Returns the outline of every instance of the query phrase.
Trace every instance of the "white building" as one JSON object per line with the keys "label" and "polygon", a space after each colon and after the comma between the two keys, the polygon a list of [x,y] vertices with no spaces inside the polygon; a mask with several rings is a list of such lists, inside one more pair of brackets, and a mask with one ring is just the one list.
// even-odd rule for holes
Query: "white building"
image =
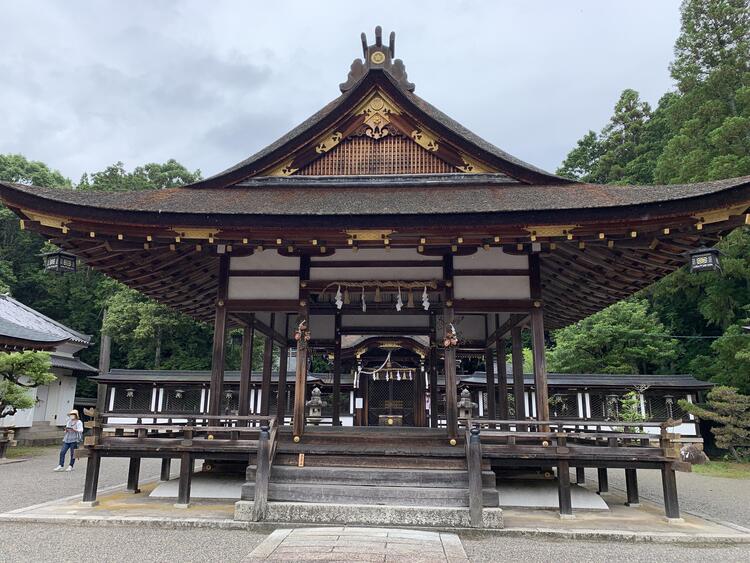
{"label": "white building", "polygon": [[73,330],[6,295],[0,295],[0,353],[24,350],[41,350],[50,352],[52,371],[57,379],[48,385],[32,388],[28,392],[37,400],[34,408],[17,411],[16,415],[0,418],[0,427],[15,427],[18,443],[54,443],[62,438],[61,428],[66,422],[67,413],[73,408],[77,378],[98,373],[97,369],[81,361],[75,355],[90,345],[91,337]]}

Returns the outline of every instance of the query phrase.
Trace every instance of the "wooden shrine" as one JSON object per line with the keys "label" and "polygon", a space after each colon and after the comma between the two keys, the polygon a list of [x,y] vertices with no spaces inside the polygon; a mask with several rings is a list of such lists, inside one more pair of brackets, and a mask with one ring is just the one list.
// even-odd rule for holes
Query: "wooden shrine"
{"label": "wooden shrine", "polygon": [[[129,487],[136,491],[141,457],[157,457],[182,460],[179,505],[188,506],[194,459],[247,464],[248,483],[242,497],[253,502],[253,518],[264,519],[269,501],[409,503],[469,507],[472,525],[482,526],[482,506],[498,506],[490,468],[530,466],[557,470],[562,514],[570,514],[569,468],[596,467],[605,489],[607,467],[626,467],[631,501],[637,502],[636,468],[662,470],[668,517],[679,518],[674,471],[685,468],[676,456],[667,424],[656,424],[657,434],[649,434],[649,423],[605,430],[606,421],[551,421],[544,347],[546,330],[566,326],[640,290],[686,263],[686,251],[715,244],[723,234],[744,222],[750,205],[750,177],[683,185],[651,186],[594,185],[557,177],[516,158],[481,139],[416,95],[401,60],[395,58],[394,35],[386,45],[377,27],[373,44],[362,38],[363,57],[354,61],[338,97],[282,138],[224,172],[185,187],[133,192],[82,192],[0,182],[0,199],[21,218],[23,228],[37,231],[90,266],[171,307],[214,325],[211,385],[204,412],[178,418],[128,413],[126,424],[101,396],[83,455],[89,457],[84,501],[94,502],[101,456],[130,457]],[[479,422],[458,417],[457,357],[466,349],[487,356],[487,416]],[[391,382],[383,408],[395,424],[381,427],[379,418],[359,416],[354,427],[339,426],[341,366],[358,378],[355,400],[365,403],[381,381]],[[315,352],[332,358],[334,412],[331,425],[308,425],[308,362]],[[522,331],[529,329],[533,347],[534,409],[509,416],[509,395],[523,401],[523,372],[514,372],[510,390],[504,371],[506,348],[511,349],[517,371],[522,365]],[[243,327],[243,357],[235,414],[226,414],[224,363],[228,328]],[[264,338],[266,345],[259,414],[249,414],[252,338]],[[300,453],[317,469],[314,488],[299,475]],[[275,346],[281,358],[273,413],[271,375]],[[415,485],[414,475],[428,475],[444,484],[429,492]],[[389,486],[364,486],[363,480],[386,480],[399,471]],[[427,414],[427,404],[442,404],[442,419]],[[294,373],[287,373],[288,349],[296,349]],[[287,387],[291,387],[291,413],[285,411]]]}

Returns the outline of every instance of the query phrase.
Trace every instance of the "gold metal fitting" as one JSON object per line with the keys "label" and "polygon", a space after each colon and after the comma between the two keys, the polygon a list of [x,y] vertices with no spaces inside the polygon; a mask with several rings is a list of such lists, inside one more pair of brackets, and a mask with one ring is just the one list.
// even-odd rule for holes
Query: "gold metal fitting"
{"label": "gold metal fitting", "polygon": [[295,443],[299,443],[300,441],[300,437],[298,436],[294,436],[293,441]]}
{"label": "gold metal fitting", "polygon": [[450,439],[449,444],[452,446],[456,446],[457,442],[455,439]]}

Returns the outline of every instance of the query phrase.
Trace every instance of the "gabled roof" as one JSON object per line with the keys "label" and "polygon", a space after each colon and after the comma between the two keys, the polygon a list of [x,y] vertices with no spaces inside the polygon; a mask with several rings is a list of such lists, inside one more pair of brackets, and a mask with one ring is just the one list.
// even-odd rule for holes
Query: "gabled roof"
{"label": "gabled roof", "polygon": [[41,343],[60,343],[68,341],[84,345],[90,345],[91,336],[73,330],[14,299],[8,295],[0,295],[0,336],[6,336],[10,338],[16,338]]}
{"label": "gabled roof", "polygon": [[[552,174],[516,158],[475,134],[415,94],[414,85],[407,80],[405,67],[401,59],[395,59],[395,36],[392,32],[388,48],[382,43],[381,30],[377,26],[374,45],[367,45],[366,35],[362,33],[363,59],[355,59],[346,82],[340,85],[342,94],[275,142],[236,165],[216,175],[191,185],[192,188],[225,187],[252,177],[267,175],[293,175],[301,168],[297,164],[306,164],[324,155],[348,137],[354,135],[364,135],[378,140],[399,133],[453,167],[456,173],[479,172],[500,172],[507,181],[542,184],[560,183],[565,184],[572,181]],[[288,162],[295,163],[290,167],[284,164]]]}

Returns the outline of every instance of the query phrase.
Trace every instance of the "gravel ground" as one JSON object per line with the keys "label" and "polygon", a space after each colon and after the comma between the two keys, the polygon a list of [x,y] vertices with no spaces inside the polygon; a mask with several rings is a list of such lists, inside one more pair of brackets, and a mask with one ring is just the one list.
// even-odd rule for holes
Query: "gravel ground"
{"label": "gravel ground", "polygon": [[[678,497],[681,510],[707,516],[712,519],[731,522],[750,529],[750,480],[715,477],[691,473],[677,472]],[[663,504],[663,496],[660,471],[650,470],[642,470],[638,472],[639,491],[642,498],[651,500]],[[609,485],[625,491],[624,470],[613,469],[609,471]],[[597,477],[594,469],[587,469],[587,485],[595,487],[594,481],[588,482]]]}
{"label": "gravel ground", "polygon": [[[188,529],[173,530],[144,527],[65,527],[61,525],[0,522],[0,561],[79,561],[84,558],[104,562],[199,561],[214,560],[231,562],[243,560],[265,538],[265,534],[234,530]],[[467,554],[472,561],[560,562],[601,561],[653,561],[658,563],[714,560],[728,562],[750,560],[750,546],[696,546],[575,541],[494,536],[468,532],[460,534]],[[49,448],[41,455],[23,462],[0,465],[0,513],[80,493],[83,487],[85,461],[73,473],[55,473],[51,470],[56,466],[57,448]],[[681,473],[678,477],[681,505],[685,509],[750,527],[750,482],[717,478]],[[126,480],[127,459],[105,459],[102,464],[100,488],[121,484]],[[661,487],[658,472],[639,472],[641,496],[661,499]],[[159,460],[143,460],[141,473],[143,480],[159,474]],[[624,488],[624,473],[613,469],[610,473],[610,486]],[[173,474],[179,470],[179,463],[172,463]]]}
{"label": "gravel ground", "polygon": [[[32,457],[26,461],[14,463],[5,463],[0,466],[0,513],[7,511],[82,493],[85,476],[86,460],[77,460],[74,472],[56,472],[52,471],[58,464],[59,447],[42,448],[42,455]],[[103,458],[101,465],[99,484],[100,489],[125,483],[127,479],[128,460],[120,458]],[[140,475],[142,480],[158,476],[160,471],[160,460],[152,459],[142,459]],[[175,460],[172,464],[172,473],[176,475],[179,471],[179,461]]]}
{"label": "gravel ground", "polygon": [[534,538],[500,537],[490,537],[482,539],[473,539],[470,534],[460,534],[467,555],[472,562],[497,562],[501,561],[528,562],[580,563],[585,562],[652,562],[657,563],[723,561],[721,562],[750,561],[750,545],[701,547],[680,545],[640,543],[575,541]]}

